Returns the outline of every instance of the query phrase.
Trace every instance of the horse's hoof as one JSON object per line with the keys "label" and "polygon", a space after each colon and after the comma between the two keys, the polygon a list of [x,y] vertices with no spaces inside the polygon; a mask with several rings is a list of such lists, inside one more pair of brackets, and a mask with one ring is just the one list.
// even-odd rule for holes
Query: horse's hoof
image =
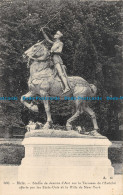
{"label": "horse's hoof", "polygon": [[43,127],[43,129],[50,129],[52,126],[52,122],[46,122],[46,123]]}
{"label": "horse's hoof", "polygon": [[69,126],[66,126],[66,130],[69,131],[73,129]]}
{"label": "horse's hoof", "polygon": [[98,137],[96,136],[100,137],[102,136],[102,135],[98,133],[96,129],[92,131],[91,130],[90,135],[94,136]]}
{"label": "horse's hoof", "polygon": [[76,129],[79,134],[83,131],[82,130],[81,126],[77,126]]}
{"label": "horse's hoof", "polygon": [[38,106],[36,105],[34,105],[30,107],[31,110],[35,112],[38,112]]}
{"label": "horse's hoof", "polygon": [[72,125],[67,123],[66,126],[66,130],[68,131],[72,130]]}

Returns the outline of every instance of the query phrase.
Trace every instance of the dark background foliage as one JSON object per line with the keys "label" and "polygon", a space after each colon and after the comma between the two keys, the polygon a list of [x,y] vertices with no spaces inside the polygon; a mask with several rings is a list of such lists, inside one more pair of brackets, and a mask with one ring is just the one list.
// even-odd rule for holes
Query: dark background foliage
{"label": "dark background foliage", "polygon": [[[28,91],[27,81],[29,76],[29,70],[22,58],[23,52],[39,40],[43,40],[43,36],[38,30],[43,26],[62,8],[61,12],[54,19],[49,25],[49,29],[46,30],[51,39],[54,33],[59,29],[64,35],[63,40],[64,44],[63,55],[63,59],[64,63],[67,67],[67,71],[68,75],[77,75],[96,85],[98,89],[97,96],[101,96],[104,100],[100,101],[92,102],[91,105],[96,113],[100,131],[103,135],[107,135],[111,139],[117,140],[120,136],[119,125],[122,125],[122,120],[121,113],[122,103],[120,100],[116,101],[106,101],[105,96],[122,96],[122,49],[121,51],[122,44],[121,40],[122,32],[121,26],[122,20],[122,1],[114,2],[89,1],[85,2],[78,0],[66,0],[62,1],[58,0],[8,0],[4,1],[1,1],[1,23],[0,31],[1,35],[0,40],[1,51],[0,66],[1,71],[0,75],[1,83],[1,96],[17,96],[19,101],[1,101],[1,119],[2,129],[10,133],[14,129],[18,129],[20,135],[25,124],[31,119],[45,122],[46,118],[43,105],[39,105],[40,109],[39,115],[34,113],[23,107],[23,106],[20,102],[20,97]],[[73,105],[69,102],[61,101],[63,102],[51,102],[51,110],[55,125],[56,124],[65,125],[66,120],[73,112]],[[84,114],[78,119],[77,124],[84,126],[88,129],[92,128],[91,120]]]}

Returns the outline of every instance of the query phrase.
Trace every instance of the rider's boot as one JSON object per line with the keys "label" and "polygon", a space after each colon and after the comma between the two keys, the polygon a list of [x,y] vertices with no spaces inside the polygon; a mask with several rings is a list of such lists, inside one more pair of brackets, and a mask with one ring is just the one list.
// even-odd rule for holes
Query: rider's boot
{"label": "rider's boot", "polygon": [[64,89],[62,94],[64,94],[70,91],[70,88],[69,88],[67,80],[65,76],[61,76],[63,77],[61,78],[64,84],[65,88],[66,89]]}
{"label": "rider's boot", "polygon": [[70,91],[70,87],[69,87],[67,79],[64,74],[62,70],[61,66],[58,62],[56,65],[57,72],[58,70],[59,77],[60,77],[63,84],[65,88],[66,89],[64,89],[62,94],[64,94]]}

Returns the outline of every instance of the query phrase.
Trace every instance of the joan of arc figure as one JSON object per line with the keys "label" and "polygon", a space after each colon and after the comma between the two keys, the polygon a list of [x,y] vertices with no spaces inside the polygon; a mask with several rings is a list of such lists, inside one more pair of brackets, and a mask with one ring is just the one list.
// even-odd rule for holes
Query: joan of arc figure
{"label": "joan of arc figure", "polygon": [[52,46],[50,52],[53,57],[53,61],[56,69],[61,80],[64,86],[64,89],[63,94],[68,93],[66,92],[70,91],[70,88],[68,84],[68,78],[67,80],[65,69],[63,72],[62,65],[63,67],[63,62],[60,55],[61,55],[61,54],[63,47],[63,42],[61,42],[60,38],[64,35],[59,31],[58,30],[54,36],[54,41],[51,41],[46,34],[43,29],[44,28],[41,28],[42,34],[43,32],[44,37],[48,42],[52,44]]}

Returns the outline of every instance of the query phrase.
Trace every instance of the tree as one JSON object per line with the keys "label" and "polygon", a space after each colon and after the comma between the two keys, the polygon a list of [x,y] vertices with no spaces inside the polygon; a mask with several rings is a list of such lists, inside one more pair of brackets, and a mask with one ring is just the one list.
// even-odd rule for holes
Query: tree
{"label": "tree", "polygon": [[[57,17],[49,24],[49,30],[47,30],[48,35],[53,35],[58,29],[64,34],[63,41],[64,42],[63,59],[64,63],[67,67],[67,71],[69,75],[77,75],[83,77],[90,83],[94,83],[98,89],[98,95],[103,97],[104,100],[100,102],[94,102],[93,105],[97,114],[100,130],[104,135],[109,134],[117,130],[118,123],[118,113],[120,110],[121,103],[118,101],[113,103],[105,100],[106,96],[117,96],[117,94],[121,95],[119,91],[121,87],[122,69],[121,62],[122,64],[121,49],[121,8],[122,2],[83,2],[79,0],[67,0],[63,1],[49,0],[41,0],[29,1],[29,5],[27,0],[14,0],[10,1],[3,1],[1,4],[1,26],[0,31],[2,35],[0,39],[1,53],[1,80],[3,88],[2,93],[3,96],[17,96],[19,101],[9,102],[2,102],[2,107],[6,120],[3,119],[6,126],[10,127],[14,125],[23,126],[22,119],[22,113],[24,112],[25,116],[32,115],[31,112],[24,109],[19,100],[21,95],[28,91],[27,81],[29,76],[29,70],[28,70],[25,62],[23,62],[22,56],[25,50],[35,43],[40,39],[44,39],[42,35],[39,31],[40,27],[45,25],[62,6],[63,8]],[[69,108],[74,109],[69,105],[65,105],[65,102],[61,104],[60,108],[64,108],[60,114],[64,116],[63,123],[66,119],[66,112],[68,117],[71,112]],[[59,113],[58,105],[52,103],[52,113],[55,117],[56,109]],[[111,115],[111,117],[107,117],[111,112],[116,113]],[[37,119],[38,115],[33,115],[33,118]],[[84,119],[88,120],[88,124],[91,124],[85,115]],[[44,119],[45,114],[42,118]],[[25,118],[23,122],[25,123]]]}

